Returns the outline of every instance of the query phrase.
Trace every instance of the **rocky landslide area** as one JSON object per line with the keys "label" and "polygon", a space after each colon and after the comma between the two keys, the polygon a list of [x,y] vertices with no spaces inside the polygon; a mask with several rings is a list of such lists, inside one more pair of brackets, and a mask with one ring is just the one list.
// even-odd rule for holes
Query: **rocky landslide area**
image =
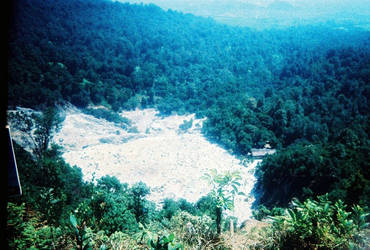
{"label": "rocky landslide area", "polygon": [[[218,145],[210,142],[202,135],[201,130],[204,119],[196,119],[194,114],[184,115],[174,115],[163,117],[154,109],[147,109],[121,112],[120,115],[130,120],[130,125],[125,128],[114,123],[84,113],[73,107],[67,107],[60,112],[64,118],[61,129],[55,134],[53,139],[55,143],[63,147],[63,157],[67,163],[81,167],[85,180],[94,180],[106,175],[116,176],[121,182],[132,184],[143,180],[151,189],[151,194],[147,198],[159,204],[165,198],[184,198],[190,202],[195,202],[210,191],[210,186],[201,177],[211,169],[216,169],[220,172],[231,170],[239,170],[243,178],[240,191],[250,195],[255,182],[254,168],[261,160],[257,159],[243,165],[240,160]],[[242,196],[237,197],[233,214],[242,221],[251,217],[251,205],[254,199],[251,195],[250,197]]]}

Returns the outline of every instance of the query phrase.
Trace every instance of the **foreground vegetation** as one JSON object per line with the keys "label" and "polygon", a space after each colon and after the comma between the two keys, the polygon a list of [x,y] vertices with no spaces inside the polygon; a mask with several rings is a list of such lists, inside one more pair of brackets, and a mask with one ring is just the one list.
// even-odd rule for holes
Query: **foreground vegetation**
{"label": "foreground vegetation", "polygon": [[164,200],[162,209],[156,209],[154,204],[144,198],[151,190],[143,183],[138,183],[130,187],[121,183],[114,177],[107,176],[97,180],[96,184],[83,182],[79,169],[68,166],[60,157],[56,151],[47,150],[40,161],[33,161],[30,155],[17,146],[17,153],[20,164],[20,174],[23,181],[24,196],[10,199],[7,205],[7,238],[10,249],[25,249],[29,248],[46,249],[211,249],[328,249],[336,248],[351,249],[364,248],[369,242],[368,215],[361,206],[356,205],[349,209],[342,201],[331,202],[326,195],[314,200],[308,199],[302,203],[295,200],[288,209],[277,209],[273,212],[265,208],[255,213],[255,217],[260,220],[267,218],[266,222],[248,221],[240,228],[236,227],[233,234],[229,231],[230,223],[235,223],[235,218],[224,216],[220,210],[220,195],[211,194],[192,204],[184,200],[175,201],[170,199]]}
{"label": "foreground vegetation", "polygon": [[366,246],[369,232],[368,213],[360,205],[355,205],[349,209],[340,199],[334,203],[329,199],[329,195],[319,196],[317,200],[308,199],[301,203],[295,199],[287,209],[277,208],[270,210],[263,206],[253,214],[256,219],[266,222],[251,221],[243,222],[242,227],[237,227],[237,218],[225,216],[224,210],[233,210],[235,195],[246,195],[238,191],[240,176],[237,172],[218,173],[216,169],[203,176],[212,187],[212,191],[194,204],[183,200],[164,199],[161,209],[145,198],[151,191],[144,183],[140,182],[130,186],[119,182],[117,178],[108,176],[89,182],[83,182],[80,168],[68,166],[61,157],[60,148],[54,144],[50,145],[50,138],[59,128],[62,121],[55,109],[49,108],[42,113],[27,113],[23,111],[9,113],[9,122],[28,139],[30,152],[15,144],[18,165],[24,196],[10,198],[7,204],[7,236],[9,247],[13,249],[38,248],[47,249],[162,249],[278,249],[303,248],[307,249],[328,248],[356,248]]}
{"label": "foreground vegetation", "polygon": [[114,177],[107,176],[97,180],[96,184],[83,182],[79,169],[68,166],[60,157],[56,151],[47,150],[40,161],[33,161],[30,155],[17,146],[17,153],[20,164],[21,179],[26,180],[23,184],[25,196],[11,199],[7,205],[7,236],[9,247],[13,249],[37,248],[44,249],[212,249],[285,249],[350,248],[354,249],[364,247],[369,243],[368,215],[363,208],[357,205],[348,210],[342,201],[331,202],[327,196],[319,197],[317,201],[308,199],[302,203],[296,200],[289,209],[279,209],[274,215],[266,208],[255,215],[259,219],[268,218],[267,222],[247,221],[243,228],[235,227],[235,233],[229,232],[230,224],[235,222],[235,218],[223,216],[220,206],[221,198],[219,194],[211,194],[192,204],[184,200],[175,201],[170,199],[164,200],[162,209],[156,209],[154,204],[144,198],[151,190],[143,183],[138,183],[130,187],[126,184],[122,184]]}
{"label": "foreground vegetation", "polygon": [[[211,20],[171,11],[166,12],[155,6],[132,5],[100,0],[64,1],[18,0],[13,3],[13,17],[9,30],[8,71],[8,107],[23,106],[44,110],[43,115],[35,115],[33,124],[25,117],[15,117],[17,126],[31,137],[31,154],[16,145],[16,152],[24,193],[23,197],[11,198],[8,203],[8,241],[12,248],[85,248],[132,248],[136,247],[160,249],[163,245],[196,249],[201,246],[212,248],[273,248],[290,249],[298,246],[309,249],[324,248],[354,248],[366,245],[370,185],[370,146],[369,133],[370,67],[369,32],[353,27],[338,28],[330,24],[260,31],[217,24]],[[125,127],[129,122],[113,114],[122,108],[155,107],[164,114],[192,112],[208,118],[202,130],[206,136],[236,154],[247,156],[253,147],[260,148],[266,145],[278,149],[276,154],[267,157],[258,168],[257,201],[256,219],[265,221],[252,229],[246,224],[247,232],[238,229],[232,237],[224,231],[230,227],[231,218],[224,218],[223,210],[232,208],[230,194],[220,199],[221,192],[215,192],[193,204],[183,201],[164,200],[163,209],[158,209],[144,197],[151,191],[142,182],[130,187],[108,176],[91,183],[82,182],[81,169],[69,166],[61,159],[60,148],[49,143],[52,131],[58,128],[59,121],[51,106],[67,102],[85,108],[85,112],[116,122]],[[210,174],[210,182],[217,186],[224,178]],[[88,109],[90,104],[107,107],[100,110]]]}

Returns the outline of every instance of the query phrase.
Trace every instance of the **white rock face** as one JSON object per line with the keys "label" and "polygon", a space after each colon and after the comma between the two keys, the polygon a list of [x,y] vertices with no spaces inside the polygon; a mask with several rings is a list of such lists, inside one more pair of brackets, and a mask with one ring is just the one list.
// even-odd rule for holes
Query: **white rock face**
{"label": "white rock face", "polygon": [[[210,191],[210,186],[200,177],[214,167],[220,172],[228,170],[239,170],[242,174],[243,180],[240,190],[249,195],[255,182],[254,168],[260,160],[253,161],[246,167],[235,157],[219,146],[206,140],[200,131],[204,119],[195,119],[194,114],[184,116],[174,115],[164,118],[157,116],[157,111],[153,109],[148,109],[122,112],[121,115],[131,120],[133,126],[125,130],[103,119],[97,119],[89,115],[83,114],[76,109],[70,108],[66,110],[62,128],[53,140],[64,147],[65,151],[63,156],[70,165],[76,165],[81,168],[86,180],[91,180],[94,174],[96,179],[106,175],[116,176],[122,182],[132,184],[142,181],[151,187],[151,194],[147,199],[159,202],[165,198],[184,198],[191,202],[195,202]],[[253,197],[245,201],[245,196],[237,197],[234,215],[238,217],[241,221],[251,216],[251,205]],[[179,126],[185,121],[189,121],[193,119],[192,127],[185,131],[180,130]]]}

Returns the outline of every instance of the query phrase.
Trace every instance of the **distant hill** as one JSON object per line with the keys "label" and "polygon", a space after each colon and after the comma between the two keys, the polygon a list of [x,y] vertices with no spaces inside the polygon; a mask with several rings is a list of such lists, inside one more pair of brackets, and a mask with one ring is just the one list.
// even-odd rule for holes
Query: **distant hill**
{"label": "distant hill", "polygon": [[[263,82],[263,89],[277,77],[289,55],[289,47],[281,46],[279,37],[273,32],[262,33],[250,30],[224,26],[208,19],[172,11],[165,11],[154,5],[133,5],[107,1],[79,1],[64,1],[18,0],[14,6],[13,24],[10,28],[9,45],[9,105],[35,106],[44,103],[67,101],[79,106],[85,106],[91,103],[99,104],[103,102],[115,108],[155,105],[167,110],[206,110],[214,101],[214,97],[222,94],[225,86],[231,87],[229,91],[237,93],[242,89],[254,89]],[[325,39],[327,46],[333,44],[352,43],[357,36],[343,32],[334,36],[313,27],[309,33],[303,29],[294,31],[294,36],[301,38],[288,41],[295,47],[305,46],[309,48],[318,41]],[[206,94],[204,98],[198,98],[199,94]],[[310,35],[302,42],[306,34]],[[328,42],[335,38],[335,43]]]}
{"label": "distant hill", "polygon": [[205,1],[189,0],[185,1],[179,0],[118,0],[121,1],[135,3],[142,3],[146,4],[153,3],[166,10],[171,9],[200,16],[211,17],[220,22],[232,25],[245,26],[261,29],[281,27],[288,27],[296,25],[302,25],[324,23],[329,21],[337,23],[341,25],[351,23],[365,27],[370,23],[370,2],[358,0],[348,1],[350,0],[332,0],[320,1],[302,0],[298,1],[284,0],[267,1],[229,0],[203,0]]}
{"label": "distant hill", "polygon": [[278,10],[291,11],[295,9],[293,5],[292,6],[289,2],[283,1],[276,1],[272,2],[272,3],[268,5],[268,9]]}

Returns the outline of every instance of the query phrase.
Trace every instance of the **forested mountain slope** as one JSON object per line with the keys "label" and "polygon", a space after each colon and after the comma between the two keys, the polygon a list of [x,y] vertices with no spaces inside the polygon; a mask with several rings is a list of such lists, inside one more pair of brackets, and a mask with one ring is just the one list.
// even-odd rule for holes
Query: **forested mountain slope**
{"label": "forested mountain slope", "polygon": [[[370,153],[369,126],[370,74],[370,32],[358,28],[323,25],[292,27],[286,29],[257,31],[252,29],[226,26],[207,19],[172,11],[165,11],[153,5],[133,5],[101,0],[20,0],[14,1],[8,35],[8,107],[22,106],[40,109],[68,102],[85,109],[89,104],[105,106],[113,110],[155,107],[163,114],[195,112],[199,117],[208,117],[202,132],[211,139],[237,155],[247,156],[253,148],[260,148],[268,144],[279,151],[264,160],[257,172],[259,203],[271,208],[275,206],[286,206],[294,198],[305,199],[328,193],[331,200],[342,199],[347,205],[360,204],[369,207]],[[31,166],[30,157],[24,155],[24,166]]]}
{"label": "forested mountain slope", "polygon": [[[281,75],[294,74],[296,69],[306,76],[328,48],[346,46],[350,45],[355,48],[364,43],[368,43],[367,34],[357,31],[346,31],[334,30],[335,27],[319,27],[291,28],[285,32],[275,31],[257,32],[247,29],[232,28],[218,24],[209,19],[205,19],[170,11],[166,12],[153,5],[145,6],[114,3],[107,1],[35,1],[18,0],[13,9],[13,18],[9,38],[9,103],[31,106],[62,99],[69,101],[79,106],[106,101],[116,110],[129,100],[128,106],[155,104],[166,106],[171,110],[184,108],[195,110],[209,107],[219,96],[224,96],[224,90],[230,87],[228,95],[248,89],[252,92],[278,81]],[[135,94],[140,94],[135,98],[129,99]]]}
{"label": "forested mountain slope", "polygon": [[337,143],[346,139],[351,140],[343,144],[368,145],[369,87],[369,32],[355,29],[339,30],[329,26],[295,27],[281,31],[272,30],[263,32],[225,26],[206,19],[171,11],[166,12],[153,5],[132,5],[106,1],[55,1],[22,0],[15,2],[13,21],[9,33],[8,75],[9,105],[35,106],[50,105],[67,101],[81,107],[90,103],[110,105],[113,109],[154,106],[164,113],[194,111],[209,118],[204,132],[211,138],[236,152],[244,154],[249,152],[251,147],[262,147],[267,141],[274,147],[286,147],[297,141],[304,143]]}

